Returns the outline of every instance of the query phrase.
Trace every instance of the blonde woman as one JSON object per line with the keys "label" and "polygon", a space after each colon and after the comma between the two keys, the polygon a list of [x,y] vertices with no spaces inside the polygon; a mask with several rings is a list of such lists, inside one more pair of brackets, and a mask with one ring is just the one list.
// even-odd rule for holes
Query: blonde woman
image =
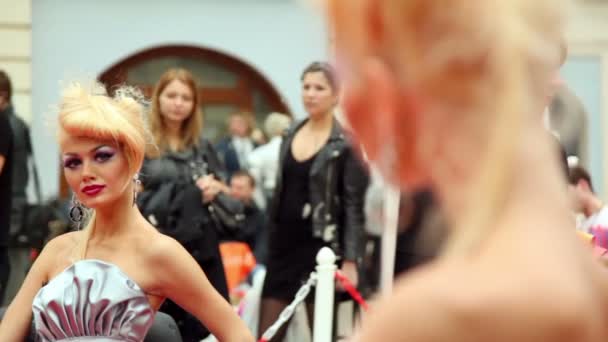
{"label": "blonde woman", "polygon": [[[48,243],[32,267],[16,297],[9,307],[0,326],[0,341],[22,341],[28,332],[33,314],[36,336],[43,341],[94,339],[98,341],[143,341],[161,304],[168,298],[190,312],[202,322],[222,341],[253,341],[253,337],[229,305],[211,285],[197,263],[177,241],[160,233],[146,221],[134,204],[136,191],[137,173],[143,162],[147,139],[143,118],[143,107],[131,96],[133,92],[123,88],[119,89],[114,97],[105,96],[101,84],[89,89],[75,83],[65,88],[59,108],[59,121],[58,137],[66,181],[75,195],[69,217],[80,223],[82,229],[59,236]],[[88,223],[83,222],[90,215]]]}
{"label": "blonde woman", "polygon": [[560,1],[536,0],[489,1],[485,0],[451,1],[425,0],[332,0],[328,5],[334,32],[339,66],[347,87],[344,100],[345,111],[369,158],[381,168],[386,178],[406,189],[431,186],[441,202],[451,233],[441,256],[435,261],[404,277],[389,296],[379,299],[364,318],[358,341],[468,341],[569,342],[604,341],[608,340],[608,276],[575,234],[565,185],[552,138],[543,128],[541,119],[552,78],[564,57],[560,44],[563,33],[563,7]]}

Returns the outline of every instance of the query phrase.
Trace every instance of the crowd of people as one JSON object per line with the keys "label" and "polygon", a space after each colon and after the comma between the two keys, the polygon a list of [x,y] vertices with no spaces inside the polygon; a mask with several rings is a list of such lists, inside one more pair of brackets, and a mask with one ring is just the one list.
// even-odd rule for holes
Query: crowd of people
{"label": "crowd of people", "polygon": [[[126,85],[108,92],[101,83],[71,83],[63,89],[56,119],[62,169],[72,196],[63,212],[74,230],[46,241],[30,265],[26,261],[27,249],[13,245],[24,223],[28,164],[32,151],[27,125],[13,113],[10,77],[0,70],[0,297],[7,306],[0,324],[1,341],[21,341],[30,335],[49,342],[96,335],[115,340],[143,341],[161,314],[174,320],[183,341],[199,341],[212,335],[221,341],[253,341],[276,321],[314,269],[316,252],[326,245],[338,255],[338,268],[357,287],[369,286],[378,273],[378,243],[370,232],[370,222],[379,226],[368,210],[386,189],[372,183],[372,165],[388,183],[399,186],[401,195],[394,274],[399,276],[393,292],[379,297],[353,337],[354,341],[605,341],[608,331],[603,323],[608,315],[608,279],[605,273],[608,244],[608,213],[583,165],[568,163],[554,136],[543,125],[543,115],[559,82],[557,74],[567,55],[561,7],[549,0],[455,3],[424,0],[327,2],[327,12],[335,34],[338,71],[328,62],[312,62],[300,73],[301,98],[306,118],[294,122],[288,114],[270,112],[264,121],[265,141],[253,136],[255,121],[250,113],[235,113],[227,118],[228,136],[212,142],[203,134],[204,119],[196,80],[188,69],[170,68],[161,75],[148,102],[137,88]],[[247,326],[234,309],[236,292],[259,267],[265,270],[259,310],[259,326]],[[313,322],[314,302],[310,296],[304,301],[309,322]],[[287,333],[284,325],[271,341],[282,341]],[[346,121],[335,113],[342,107]],[[336,295],[337,303],[348,296]]]}

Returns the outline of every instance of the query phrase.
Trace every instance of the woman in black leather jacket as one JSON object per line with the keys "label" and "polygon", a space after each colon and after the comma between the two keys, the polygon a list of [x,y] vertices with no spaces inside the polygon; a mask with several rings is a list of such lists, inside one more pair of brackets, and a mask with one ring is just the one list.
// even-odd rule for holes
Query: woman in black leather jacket
{"label": "woman in black leather jacket", "polygon": [[[224,271],[219,251],[219,238],[206,205],[222,192],[227,192],[229,188],[222,182],[224,169],[211,143],[201,137],[202,129],[202,116],[197,97],[197,86],[190,72],[183,69],[169,69],[161,77],[154,90],[150,114],[150,126],[155,142],[147,153],[141,173],[143,190],[138,197],[138,204],[145,217],[162,232],[175,238],[189,251],[204,271],[212,284],[227,300],[228,293]],[[161,307],[161,311],[168,313],[176,320],[185,341],[198,341],[207,336],[209,332],[197,320],[172,302],[168,301]]]}
{"label": "woman in black leather jacket", "polygon": [[[279,163],[280,167],[272,204],[269,208],[269,244],[267,273],[263,290],[259,334],[263,333],[278,317],[280,312],[292,301],[298,289],[314,270],[316,254],[322,246],[330,246],[340,258],[342,271],[356,284],[358,280],[357,262],[361,255],[361,245],[364,227],[363,200],[368,183],[368,171],[357,157],[341,126],[334,117],[334,108],[337,104],[339,91],[335,73],[329,64],[316,62],[306,68],[302,75],[302,100],[309,117],[291,128],[287,133],[281,146]],[[282,328],[272,341],[280,341],[286,331]],[[309,304],[309,314],[312,309]]]}

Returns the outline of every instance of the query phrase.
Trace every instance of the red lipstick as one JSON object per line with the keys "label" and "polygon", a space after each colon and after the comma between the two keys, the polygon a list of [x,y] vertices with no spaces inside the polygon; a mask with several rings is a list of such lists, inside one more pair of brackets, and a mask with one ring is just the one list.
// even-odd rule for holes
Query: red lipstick
{"label": "red lipstick", "polygon": [[91,185],[84,187],[81,191],[87,195],[90,196],[95,196],[101,192],[105,187],[104,185]]}

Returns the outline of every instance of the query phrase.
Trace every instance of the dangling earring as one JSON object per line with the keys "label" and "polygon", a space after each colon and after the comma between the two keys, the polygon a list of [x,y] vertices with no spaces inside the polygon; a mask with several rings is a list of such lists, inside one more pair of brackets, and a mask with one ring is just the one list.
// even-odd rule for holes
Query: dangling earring
{"label": "dangling earring", "polygon": [[80,227],[85,215],[85,211],[83,205],[80,203],[75,195],[73,195],[71,201],[72,205],[69,212],[69,217],[72,222],[76,224],[78,230],[80,230]]}
{"label": "dangling earring", "polygon": [[140,174],[136,173],[133,178],[134,183],[133,192],[133,204],[131,205],[135,206],[139,189],[141,185],[141,181],[139,179],[139,175]]}

